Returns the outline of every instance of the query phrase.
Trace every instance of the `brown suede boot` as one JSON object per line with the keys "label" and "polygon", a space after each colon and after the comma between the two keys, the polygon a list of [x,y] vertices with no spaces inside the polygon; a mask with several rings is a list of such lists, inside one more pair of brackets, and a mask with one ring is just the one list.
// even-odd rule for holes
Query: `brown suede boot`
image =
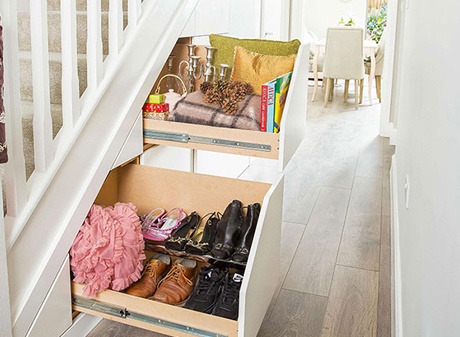
{"label": "brown suede boot", "polygon": [[144,268],[143,274],[141,278],[127,289],[126,293],[134,296],[146,298],[151,297],[155,293],[158,284],[160,280],[164,275],[167,271],[171,263],[170,256],[158,253],[157,253],[147,262]]}

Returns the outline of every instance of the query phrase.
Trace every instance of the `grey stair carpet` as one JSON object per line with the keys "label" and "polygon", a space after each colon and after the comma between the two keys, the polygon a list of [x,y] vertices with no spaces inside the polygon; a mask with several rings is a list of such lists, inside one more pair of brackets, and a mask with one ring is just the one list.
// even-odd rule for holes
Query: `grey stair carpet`
{"label": "grey stair carpet", "polygon": [[[49,53],[50,96],[51,104],[62,104],[62,68],[61,53]],[[32,66],[31,53],[23,50],[19,55],[21,87],[21,100],[33,102],[33,87]],[[80,91],[80,95],[83,93],[87,86],[87,78],[86,55],[78,54],[78,72]]]}

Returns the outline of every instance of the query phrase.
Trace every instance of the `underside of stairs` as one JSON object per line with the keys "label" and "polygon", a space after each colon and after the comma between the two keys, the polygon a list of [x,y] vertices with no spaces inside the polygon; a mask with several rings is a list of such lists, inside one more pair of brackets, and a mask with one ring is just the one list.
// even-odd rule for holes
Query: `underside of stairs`
{"label": "underside of stairs", "polygon": [[[26,336],[35,319],[83,221],[107,175],[120,155],[133,130],[141,134],[142,130],[138,123],[142,106],[198,1],[190,0],[146,1],[142,3],[142,11],[129,35],[125,38],[117,57],[104,71],[104,76],[97,85],[86,88],[86,0],[77,0],[77,24],[79,93],[84,97],[79,108],[80,114],[72,128],[63,122],[61,84],[62,68],[60,51],[59,8],[62,0],[48,0],[50,87],[50,96],[53,136],[65,130],[66,137],[55,137],[62,141],[45,171],[34,172],[34,139],[33,135],[34,101],[31,61],[29,13],[18,13],[19,45],[20,98],[22,109],[23,145],[28,177],[34,175],[29,181],[34,183],[23,199],[17,216],[9,215],[5,217],[6,241],[9,279],[15,281],[8,284],[14,336]],[[107,14],[109,0],[102,0],[101,26],[103,36],[107,36]],[[7,70],[9,78],[17,77],[17,73],[13,74],[15,66]],[[103,37],[105,55],[110,47]],[[138,155],[143,150],[141,142]]]}

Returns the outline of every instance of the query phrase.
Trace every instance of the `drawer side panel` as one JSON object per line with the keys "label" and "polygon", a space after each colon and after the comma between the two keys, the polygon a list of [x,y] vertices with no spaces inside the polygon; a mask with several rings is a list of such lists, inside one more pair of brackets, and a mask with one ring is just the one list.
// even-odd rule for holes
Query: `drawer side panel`
{"label": "drawer side panel", "polygon": [[283,199],[284,179],[282,175],[278,180],[269,190],[264,199],[254,237],[253,243],[240,293],[239,337],[255,337],[259,329],[277,286],[279,281],[279,272],[280,268],[279,264]]}

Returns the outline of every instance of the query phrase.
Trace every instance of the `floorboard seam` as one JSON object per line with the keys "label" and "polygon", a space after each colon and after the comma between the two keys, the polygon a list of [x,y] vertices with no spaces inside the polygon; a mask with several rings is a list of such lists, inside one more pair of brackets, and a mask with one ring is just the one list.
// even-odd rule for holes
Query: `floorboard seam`
{"label": "floorboard seam", "polygon": [[296,290],[294,290],[286,288],[281,288],[281,290],[284,290],[293,292],[302,294],[306,294],[308,295],[320,297],[324,298],[328,298],[328,296],[316,294],[309,292],[304,292]]}
{"label": "floorboard seam", "polygon": [[350,268],[360,270],[375,272],[379,273],[380,271],[378,270],[362,268],[354,266],[352,266],[341,264],[336,264],[336,266],[338,266]]}

